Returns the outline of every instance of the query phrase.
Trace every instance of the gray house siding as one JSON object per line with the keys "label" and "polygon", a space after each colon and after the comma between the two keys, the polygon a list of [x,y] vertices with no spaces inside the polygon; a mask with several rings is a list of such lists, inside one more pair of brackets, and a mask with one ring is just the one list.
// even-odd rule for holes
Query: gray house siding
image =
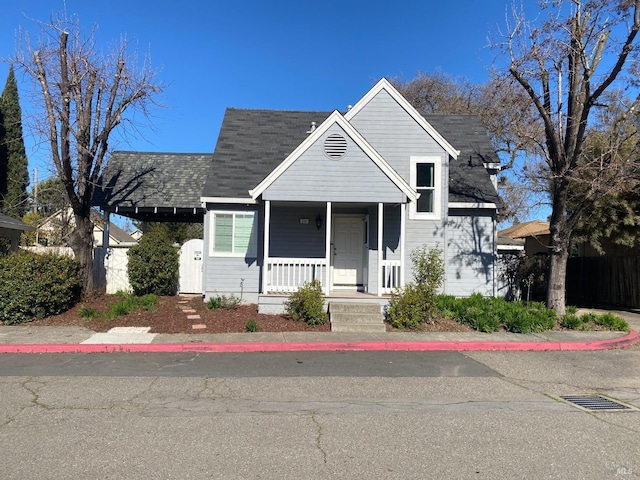
{"label": "gray house siding", "polygon": [[[257,303],[260,283],[260,268],[263,255],[263,227],[264,223],[263,208],[256,205],[246,205],[208,204],[204,222],[204,243],[207,247],[203,268],[205,301],[213,296],[224,295],[234,295],[242,299],[242,303]],[[214,211],[257,211],[257,220],[256,224],[257,258],[239,257],[211,256],[211,220]]]}
{"label": "gray house siding", "polygon": [[494,268],[496,255],[494,221],[494,212],[490,210],[473,211],[469,210],[458,210],[450,212],[446,227],[447,248],[446,259],[446,293],[457,296],[468,296],[472,293],[478,292],[485,296],[494,296],[495,273]]}
{"label": "gray house siding", "polygon": [[414,272],[410,256],[416,249],[425,246],[429,249],[438,248],[445,252],[445,233],[444,224],[445,220],[427,219],[419,219],[411,220],[407,212],[406,228],[405,231],[405,282],[409,283],[413,281]]}
{"label": "gray house siding", "polygon": [[440,156],[444,161],[448,156],[441,146],[426,132],[415,121],[384,89],[379,93],[361,110],[349,121],[367,141],[403,178],[408,183],[410,179],[409,165],[409,158],[416,155],[427,156]]}
{"label": "gray house siding", "polygon": [[[339,126],[335,125],[305,152],[262,193],[263,200],[339,202],[402,202],[405,196],[399,189],[373,162],[351,138]],[[323,151],[324,142],[327,136],[332,134],[341,134],[347,141],[347,150],[343,158],[335,159],[328,158]]]}
{"label": "gray house siding", "polygon": [[[269,257],[306,258],[324,258],[326,253],[325,249],[326,227],[326,204],[290,205],[271,205],[269,253]],[[316,226],[316,219],[319,215],[322,224],[320,230]]]}

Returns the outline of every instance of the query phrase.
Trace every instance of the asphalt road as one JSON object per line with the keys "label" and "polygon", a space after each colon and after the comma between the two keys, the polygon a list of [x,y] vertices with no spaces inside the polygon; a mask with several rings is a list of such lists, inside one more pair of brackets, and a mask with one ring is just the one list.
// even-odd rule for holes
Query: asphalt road
{"label": "asphalt road", "polygon": [[590,352],[386,352],[227,354],[0,355],[0,442],[3,446],[0,479],[60,479],[77,478],[120,479],[262,479],[459,478],[463,479],[560,478],[640,478],[640,412],[586,412],[559,400],[559,395],[601,393],[640,407],[640,346],[622,350]]}

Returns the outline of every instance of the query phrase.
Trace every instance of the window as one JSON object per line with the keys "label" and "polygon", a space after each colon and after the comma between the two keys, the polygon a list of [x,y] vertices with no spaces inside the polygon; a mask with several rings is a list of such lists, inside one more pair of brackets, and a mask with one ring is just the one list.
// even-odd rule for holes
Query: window
{"label": "window", "polygon": [[411,204],[410,213],[410,218],[421,219],[437,219],[441,217],[440,206],[441,187],[440,185],[441,179],[440,172],[442,159],[439,157],[411,157],[410,168],[411,168],[410,177],[411,186],[420,194],[416,204]]}
{"label": "window", "polygon": [[255,212],[212,212],[212,246],[211,251],[212,255],[229,256],[243,256],[256,257],[256,241]]}

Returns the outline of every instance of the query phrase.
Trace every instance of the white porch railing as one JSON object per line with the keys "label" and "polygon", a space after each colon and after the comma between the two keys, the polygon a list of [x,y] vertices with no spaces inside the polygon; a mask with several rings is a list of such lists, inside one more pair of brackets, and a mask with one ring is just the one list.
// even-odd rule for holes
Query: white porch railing
{"label": "white porch railing", "polygon": [[267,292],[273,293],[288,292],[294,292],[305,283],[315,279],[319,280],[324,289],[327,267],[325,258],[267,258],[266,263],[267,287]]}
{"label": "white porch railing", "polygon": [[382,260],[382,294],[389,294],[396,288],[401,286],[401,260]]}

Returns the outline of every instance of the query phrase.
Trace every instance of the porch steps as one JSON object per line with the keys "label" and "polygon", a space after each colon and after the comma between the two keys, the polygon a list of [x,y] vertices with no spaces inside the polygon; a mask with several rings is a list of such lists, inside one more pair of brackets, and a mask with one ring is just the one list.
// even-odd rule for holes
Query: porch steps
{"label": "porch steps", "polygon": [[384,317],[381,311],[380,304],[376,303],[352,302],[337,302],[333,301],[329,303],[329,312],[331,327],[331,331],[336,332],[377,333],[382,333],[386,331],[386,327],[384,323]]}

